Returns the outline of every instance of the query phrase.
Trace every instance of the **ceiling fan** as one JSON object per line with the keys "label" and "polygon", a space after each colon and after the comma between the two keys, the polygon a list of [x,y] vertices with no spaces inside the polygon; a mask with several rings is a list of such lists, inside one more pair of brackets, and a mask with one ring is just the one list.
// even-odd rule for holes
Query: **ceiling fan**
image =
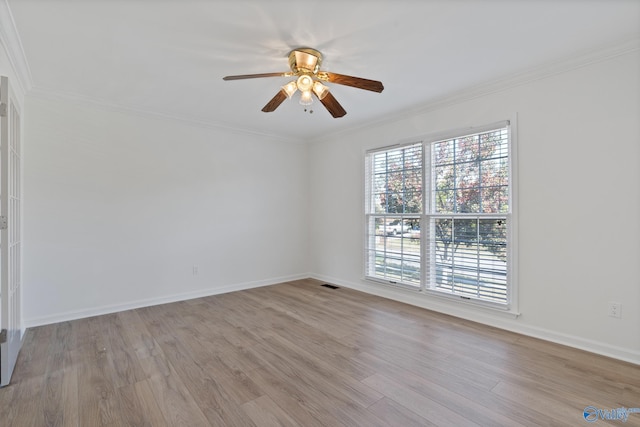
{"label": "ceiling fan", "polygon": [[329,89],[323,82],[335,83],[380,93],[384,88],[382,82],[319,70],[322,62],[322,54],[317,50],[310,48],[299,48],[291,51],[288,56],[291,72],[282,72],[227,76],[222,79],[226,81],[268,77],[297,77],[282,87],[280,91],[262,108],[262,112],[274,112],[284,100],[293,96],[299,89],[301,93],[300,104],[307,106],[313,102],[312,96],[315,95],[335,119],[345,115],[346,111],[329,91]]}

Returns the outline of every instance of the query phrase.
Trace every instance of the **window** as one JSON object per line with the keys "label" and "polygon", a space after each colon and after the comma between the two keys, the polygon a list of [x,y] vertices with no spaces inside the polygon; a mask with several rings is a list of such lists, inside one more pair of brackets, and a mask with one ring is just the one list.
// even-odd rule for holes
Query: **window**
{"label": "window", "polygon": [[367,153],[367,200],[366,213],[367,233],[365,273],[368,278],[458,297],[507,307],[510,300],[510,252],[509,241],[511,220],[510,151],[510,130],[507,122],[474,131],[371,152]]}
{"label": "window", "polygon": [[369,156],[370,196],[367,211],[368,236],[367,255],[367,271],[369,276],[414,287],[420,287],[421,279],[421,257],[420,224],[422,211],[423,153],[422,144],[415,144],[406,147],[372,153]]}

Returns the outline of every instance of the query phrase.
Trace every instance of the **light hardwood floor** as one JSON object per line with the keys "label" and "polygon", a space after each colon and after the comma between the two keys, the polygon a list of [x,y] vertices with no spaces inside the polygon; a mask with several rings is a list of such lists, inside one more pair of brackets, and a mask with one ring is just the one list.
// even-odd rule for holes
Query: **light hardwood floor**
{"label": "light hardwood floor", "polygon": [[[583,419],[583,410],[590,405],[603,409],[640,407],[640,367],[536,339],[526,337],[346,289],[328,289],[315,280],[302,280],[278,285],[50,325],[28,330],[11,385],[0,390],[0,425],[5,426],[264,426],[488,426],[591,425]],[[627,422],[598,420],[594,425],[640,425],[640,413],[630,414]]]}

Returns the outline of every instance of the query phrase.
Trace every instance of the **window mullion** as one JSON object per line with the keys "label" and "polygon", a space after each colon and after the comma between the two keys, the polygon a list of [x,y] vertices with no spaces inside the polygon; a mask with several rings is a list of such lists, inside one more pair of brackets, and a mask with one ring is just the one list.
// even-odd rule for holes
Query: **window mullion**
{"label": "window mullion", "polygon": [[435,201],[435,193],[433,190],[432,161],[432,144],[422,142],[422,169],[421,173],[422,197],[422,209],[420,213],[420,259],[421,269],[420,290],[424,291],[430,286],[434,276],[431,267],[433,264],[432,258],[435,254],[435,245],[432,246],[433,239],[430,238],[431,234],[431,221],[427,214],[432,212]]}
{"label": "window mullion", "polygon": [[458,212],[457,201],[457,169],[458,171],[457,164],[457,141],[455,138],[452,142],[452,150],[453,164],[452,163],[453,170],[453,181],[452,185],[453,197],[453,213]]}
{"label": "window mullion", "polygon": [[480,298],[480,214],[476,220],[476,297]]}
{"label": "window mullion", "polygon": [[478,182],[479,186],[478,190],[479,194],[479,212],[483,212],[483,198],[484,188],[482,178],[482,173],[481,148],[482,150],[481,142],[481,138],[482,137],[478,136],[478,155],[476,159],[478,166]]}

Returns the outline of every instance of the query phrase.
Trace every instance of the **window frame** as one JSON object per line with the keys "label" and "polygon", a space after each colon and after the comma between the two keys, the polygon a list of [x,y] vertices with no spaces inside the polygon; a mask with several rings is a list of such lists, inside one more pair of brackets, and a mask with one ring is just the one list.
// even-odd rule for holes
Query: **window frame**
{"label": "window frame", "polygon": [[[508,120],[502,120],[484,125],[457,129],[430,134],[416,138],[407,139],[396,144],[372,149],[365,152],[365,208],[364,279],[369,282],[404,288],[431,297],[441,298],[452,301],[518,314],[517,257],[517,175],[515,170],[517,163],[517,117],[514,113]],[[420,283],[418,287],[410,284],[396,283],[370,274],[369,254],[372,244],[370,240],[376,233],[371,234],[370,227],[371,216],[375,216],[371,189],[373,173],[370,157],[376,153],[404,148],[416,144],[422,144],[422,210],[420,214]],[[496,302],[464,296],[435,289],[430,277],[434,265],[429,257],[434,255],[429,249],[430,244],[427,231],[432,218],[452,216],[458,218],[466,217],[473,218],[503,218],[507,220],[506,235],[506,255],[507,259],[506,276],[506,303]],[[433,169],[431,162],[432,147],[435,143],[496,130],[506,127],[507,134],[508,202],[508,211],[504,213],[463,213],[445,214],[435,212],[433,208],[434,198],[432,189],[434,184]],[[401,217],[401,214],[385,214],[389,216]]]}

